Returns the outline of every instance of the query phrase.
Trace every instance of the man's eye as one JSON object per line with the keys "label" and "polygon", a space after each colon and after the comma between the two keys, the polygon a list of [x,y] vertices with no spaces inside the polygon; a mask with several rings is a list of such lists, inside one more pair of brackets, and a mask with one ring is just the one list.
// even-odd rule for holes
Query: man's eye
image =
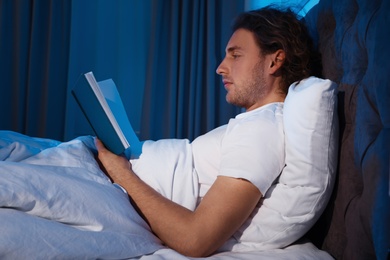
{"label": "man's eye", "polygon": [[232,57],[235,59],[241,56],[237,54],[232,54]]}

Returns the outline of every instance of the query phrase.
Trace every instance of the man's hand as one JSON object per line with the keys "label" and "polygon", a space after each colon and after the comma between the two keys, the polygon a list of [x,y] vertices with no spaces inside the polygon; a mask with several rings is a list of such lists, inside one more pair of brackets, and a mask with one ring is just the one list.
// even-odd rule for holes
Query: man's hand
{"label": "man's hand", "polygon": [[112,181],[121,185],[121,183],[127,174],[132,174],[131,168],[131,164],[125,157],[116,155],[111,152],[107,150],[103,143],[97,138],[95,138],[95,144],[98,151],[98,155],[97,158],[101,168],[108,176]]}

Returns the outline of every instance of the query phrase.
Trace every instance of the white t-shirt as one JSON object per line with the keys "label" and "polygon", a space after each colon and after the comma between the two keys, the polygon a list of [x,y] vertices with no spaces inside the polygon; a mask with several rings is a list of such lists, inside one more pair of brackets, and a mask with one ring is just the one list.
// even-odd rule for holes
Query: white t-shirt
{"label": "white t-shirt", "polygon": [[202,199],[218,176],[226,176],[245,179],[254,184],[260,191],[264,195],[283,169],[285,161],[283,121],[283,103],[270,103],[254,110],[242,113],[230,120],[228,124],[215,129],[195,139],[192,143],[192,148],[194,168],[198,176],[200,188],[199,193],[199,201]]}
{"label": "white t-shirt", "polygon": [[[260,191],[264,195],[281,172],[285,163],[285,150],[283,120],[283,103],[271,103],[254,110],[240,114],[230,120],[228,124],[215,129],[197,138],[191,144],[188,140],[170,139],[155,141],[146,141],[143,146],[143,150],[139,159],[132,160],[132,167],[135,173],[144,181],[165,197],[193,211],[219,175],[246,179],[255,185]],[[274,231],[266,225],[261,225],[261,231],[256,221],[260,203],[249,218],[229,240],[221,247],[219,251],[234,250],[247,250],[254,243],[263,242],[258,240],[263,237],[259,233],[270,233]]]}

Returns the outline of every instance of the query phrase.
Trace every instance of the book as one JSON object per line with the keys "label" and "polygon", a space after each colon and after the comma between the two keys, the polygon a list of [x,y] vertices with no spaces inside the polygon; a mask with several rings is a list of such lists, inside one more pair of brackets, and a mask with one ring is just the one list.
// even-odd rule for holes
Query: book
{"label": "book", "polygon": [[142,145],[133,129],[131,124],[127,116],[121,97],[113,80],[109,79],[97,82],[92,72],[88,72],[80,76],[71,92],[96,135],[110,151],[118,155],[125,155],[127,159],[136,158],[141,154],[142,149]]}

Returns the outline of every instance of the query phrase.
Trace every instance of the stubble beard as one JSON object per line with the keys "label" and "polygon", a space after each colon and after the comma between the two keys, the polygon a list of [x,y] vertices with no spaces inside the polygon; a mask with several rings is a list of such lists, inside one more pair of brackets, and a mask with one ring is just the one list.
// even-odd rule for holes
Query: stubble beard
{"label": "stubble beard", "polygon": [[247,109],[257,102],[257,101],[265,96],[266,81],[264,74],[264,70],[260,61],[252,70],[252,77],[239,85],[235,85],[233,90],[229,91],[226,97],[228,103]]}

